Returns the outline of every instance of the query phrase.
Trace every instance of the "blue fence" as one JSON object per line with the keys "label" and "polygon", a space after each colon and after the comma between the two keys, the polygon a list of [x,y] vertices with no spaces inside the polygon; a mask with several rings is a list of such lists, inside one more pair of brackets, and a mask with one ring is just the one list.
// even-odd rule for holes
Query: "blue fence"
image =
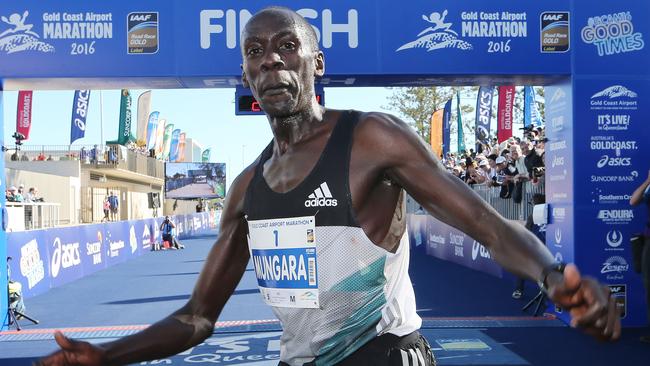
{"label": "blue fence", "polygon": [[[117,222],[43,230],[37,230],[7,234],[7,255],[13,259],[9,262],[12,280],[22,283],[23,297],[29,298],[116,264],[124,262],[150,251],[153,243],[161,241],[160,226],[164,218],[149,219]],[[220,216],[218,212],[209,212],[170,216],[176,227],[176,236],[181,239],[209,233],[217,228]]]}
{"label": "blue fence", "polygon": [[478,242],[466,234],[452,227],[447,225],[428,215],[410,214],[407,221],[411,247],[415,250],[445,260],[460,264],[470,268],[491,274],[500,278],[503,274],[502,267],[493,260],[488,250]]}

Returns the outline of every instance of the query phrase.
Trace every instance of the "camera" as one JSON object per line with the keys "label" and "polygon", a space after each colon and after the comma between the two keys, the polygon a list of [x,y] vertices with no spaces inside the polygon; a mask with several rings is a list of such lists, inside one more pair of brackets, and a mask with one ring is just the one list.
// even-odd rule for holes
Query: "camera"
{"label": "camera", "polygon": [[27,137],[23,134],[18,132],[16,132],[11,136],[16,140],[15,144],[18,145],[22,145],[22,140],[25,140],[26,138]]}
{"label": "camera", "polygon": [[533,167],[533,176],[536,177],[540,177],[544,176],[545,172],[545,167],[541,166],[543,167]]}

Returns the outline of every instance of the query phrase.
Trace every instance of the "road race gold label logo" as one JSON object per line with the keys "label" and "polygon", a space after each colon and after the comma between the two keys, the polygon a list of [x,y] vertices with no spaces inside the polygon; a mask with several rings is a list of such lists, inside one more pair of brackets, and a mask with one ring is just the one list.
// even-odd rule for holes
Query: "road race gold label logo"
{"label": "road race gold label logo", "polygon": [[158,49],[158,12],[134,12],[127,15],[127,30],[128,54],[150,54],[157,53]]}
{"label": "road race gold label logo", "polygon": [[565,52],[569,50],[570,46],[569,42],[570,38],[569,23],[569,12],[545,12],[541,14],[541,20],[540,24],[541,28],[541,52],[548,53]]}

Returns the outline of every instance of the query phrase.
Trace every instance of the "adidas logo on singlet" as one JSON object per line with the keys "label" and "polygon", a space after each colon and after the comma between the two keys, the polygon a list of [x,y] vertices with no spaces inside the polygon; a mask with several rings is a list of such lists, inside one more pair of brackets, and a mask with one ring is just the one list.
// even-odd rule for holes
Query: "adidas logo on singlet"
{"label": "adidas logo on singlet", "polygon": [[337,200],[333,198],[333,197],[326,182],[323,182],[313,193],[309,195],[307,200],[305,202],[305,207],[333,207],[337,206]]}

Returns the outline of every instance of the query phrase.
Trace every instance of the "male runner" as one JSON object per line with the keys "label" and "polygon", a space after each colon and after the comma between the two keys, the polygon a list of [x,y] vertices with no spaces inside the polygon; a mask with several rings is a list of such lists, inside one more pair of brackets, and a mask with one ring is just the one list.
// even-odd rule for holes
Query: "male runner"
{"label": "male runner", "polygon": [[[223,213],[220,234],[208,257],[189,302],[165,319],[138,333],[100,346],[72,340],[57,332],[55,337],[62,349],[41,361],[41,365],[103,365],[131,363],[170,356],[199,343],[212,335],[214,323],[242,276],[252,253],[263,295],[281,321],[284,331],[281,340],[281,365],[371,365],[434,364],[427,345],[417,332],[421,322],[415,311],[413,291],[408,275],[408,242],[404,236],[405,226],[402,199],[404,190],[411,194],[429,213],[483,242],[501,265],[517,275],[542,282],[553,302],[572,312],[572,324],[601,339],[614,340],[620,336],[620,322],[615,305],[606,287],[591,278],[581,277],[575,265],[559,266],[541,242],[521,225],[509,223],[446,170],[409,126],[391,115],[324,109],[315,100],[314,79],[323,75],[325,63],[315,33],[307,21],[291,10],[273,7],[262,10],[250,19],[242,33],[242,79],[266,112],[274,137],[269,147],[232,184]],[[277,274],[268,265],[272,253],[283,261],[288,273]],[[286,290],[295,287],[304,292],[298,298]]]}

